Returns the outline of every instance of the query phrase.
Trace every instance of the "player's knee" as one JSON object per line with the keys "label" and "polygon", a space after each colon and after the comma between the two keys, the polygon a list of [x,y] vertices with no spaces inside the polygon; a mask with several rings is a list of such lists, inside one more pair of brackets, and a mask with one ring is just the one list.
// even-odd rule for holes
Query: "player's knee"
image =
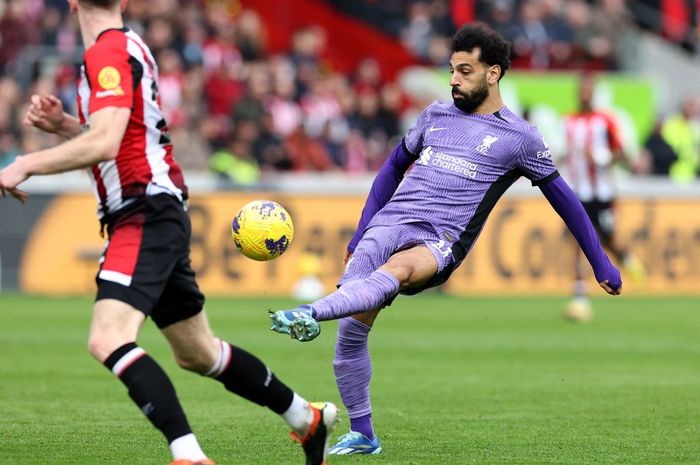
{"label": "player's knee", "polygon": [[124,341],[114,337],[112,335],[98,332],[91,332],[88,342],[88,350],[91,355],[100,362],[104,362],[110,355],[120,347],[130,341]]}
{"label": "player's knee", "polygon": [[397,264],[389,267],[387,271],[391,273],[399,282],[400,286],[404,286],[410,284],[413,273],[413,267],[401,264]]}
{"label": "player's knee", "polygon": [[175,353],[175,361],[180,368],[193,372],[201,374],[207,373],[213,365],[214,361],[212,358],[203,353],[195,351],[184,353]]}

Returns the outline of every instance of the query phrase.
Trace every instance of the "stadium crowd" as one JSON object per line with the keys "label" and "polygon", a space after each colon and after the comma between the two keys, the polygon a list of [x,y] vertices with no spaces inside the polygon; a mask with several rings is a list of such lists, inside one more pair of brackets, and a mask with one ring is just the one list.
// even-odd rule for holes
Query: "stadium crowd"
{"label": "stadium crowd", "polygon": [[[384,80],[378,61],[369,57],[359,62],[353,73],[340,73],[329,68],[323,59],[328,31],[315,24],[294,31],[286,54],[268,53],[266,42],[268,31],[258,14],[235,0],[130,0],[127,7],[128,25],[148,42],[160,67],[160,94],[174,143],[176,155],[186,170],[212,170],[236,185],[254,184],[265,171],[332,171],[363,172],[377,170],[404,130],[411,103],[398,84]],[[513,67],[531,69],[577,69],[618,70],[625,27],[649,26],[622,0],[598,0],[593,3],[582,0],[467,0],[327,0],[339,10],[381,27],[413,53],[417,63],[445,67],[450,57],[448,38],[463,21],[484,20],[513,42]],[[50,138],[20,124],[28,97],[33,93],[58,95],[69,112],[75,114],[76,79],[81,45],[75,17],[69,13],[65,0],[0,0],[0,167],[18,155],[54,142]],[[654,165],[655,158],[675,156],[660,127],[647,148],[650,162],[644,171],[663,174],[665,168]],[[700,138],[697,105],[688,105],[685,113],[696,159]],[[691,23],[677,42],[691,45]]]}

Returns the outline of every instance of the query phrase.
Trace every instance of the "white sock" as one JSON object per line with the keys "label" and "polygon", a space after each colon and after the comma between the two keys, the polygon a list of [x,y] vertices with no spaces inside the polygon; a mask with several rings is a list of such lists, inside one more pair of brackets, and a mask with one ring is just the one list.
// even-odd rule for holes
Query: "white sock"
{"label": "white sock", "polygon": [[207,458],[200,446],[194,434],[191,433],[180,437],[169,443],[174,460],[188,459],[189,460],[203,460]]}
{"label": "white sock", "polygon": [[313,420],[313,413],[309,406],[307,401],[299,396],[297,393],[294,393],[292,403],[288,409],[281,415],[284,419],[293,430],[298,433],[304,433],[307,431]]}

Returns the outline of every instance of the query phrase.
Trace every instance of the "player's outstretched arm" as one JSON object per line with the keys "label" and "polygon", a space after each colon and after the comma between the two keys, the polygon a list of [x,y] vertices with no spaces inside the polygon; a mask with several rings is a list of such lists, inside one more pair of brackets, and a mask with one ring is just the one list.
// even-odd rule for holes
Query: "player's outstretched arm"
{"label": "player's outstretched arm", "polygon": [[116,158],[124,134],[129,121],[131,109],[122,107],[107,107],[95,112],[91,116],[91,128],[86,132],[57,146],[25,155],[17,157],[14,162],[0,172],[0,190],[4,197],[6,192],[18,198],[19,192],[17,186],[31,176],[52,174],[89,167],[101,162]]}
{"label": "player's outstretched arm", "polygon": [[35,94],[31,97],[29,106],[26,113],[23,121],[25,125],[36,127],[46,132],[55,134],[67,140],[80,135],[81,131],[81,126],[79,120],[75,117],[64,112],[62,101],[53,95],[45,96],[40,96]]}
{"label": "player's outstretched arm", "polygon": [[[379,171],[373,183],[364,207],[355,233],[348,245],[347,251],[352,254],[357,244],[362,237],[365,229],[374,215],[389,201],[398,187],[406,172],[416,159],[405,147],[403,141],[396,146]],[[346,253],[346,260],[350,257]]]}
{"label": "player's outstretched arm", "polygon": [[611,295],[620,295],[622,287],[622,283],[619,270],[613,265],[604,251],[595,230],[582,205],[574,192],[562,178],[558,176],[549,182],[539,187],[547,199],[563,220],[576,239],[592,267],[596,278],[602,288]]}

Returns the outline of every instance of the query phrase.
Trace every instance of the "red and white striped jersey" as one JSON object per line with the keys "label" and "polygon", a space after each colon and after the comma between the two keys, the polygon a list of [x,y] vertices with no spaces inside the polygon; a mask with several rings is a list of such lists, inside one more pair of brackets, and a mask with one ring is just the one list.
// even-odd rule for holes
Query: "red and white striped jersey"
{"label": "red and white striped jersey", "polygon": [[568,180],[582,202],[594,200],[607,201],[614,199],[616,193],[614,183],[612,168],[614,153],[622,148],[617,125],[611,116],[598,111],[568,115],[565,120],[567,147],[567,158]]}
{"label": "red and white striped jersey", "polygon": [[88,169],[100,207],[98,213],[99,217],[115,212],[137,197],[165,193],[175,196],[181,201],[187,198],[187,189],[181,169],[173,157],[167,124],[160,109],[160,100],[158,96],[158,69],[152,54],[141,38],[134,32],[125,28],[103,30],[92,47],[85,52],[78,89],[78,109],[80,121],[84,128],[90,127],[90,114],[107,106],[131,108],[131,115],[116,159],[102,162]]}

